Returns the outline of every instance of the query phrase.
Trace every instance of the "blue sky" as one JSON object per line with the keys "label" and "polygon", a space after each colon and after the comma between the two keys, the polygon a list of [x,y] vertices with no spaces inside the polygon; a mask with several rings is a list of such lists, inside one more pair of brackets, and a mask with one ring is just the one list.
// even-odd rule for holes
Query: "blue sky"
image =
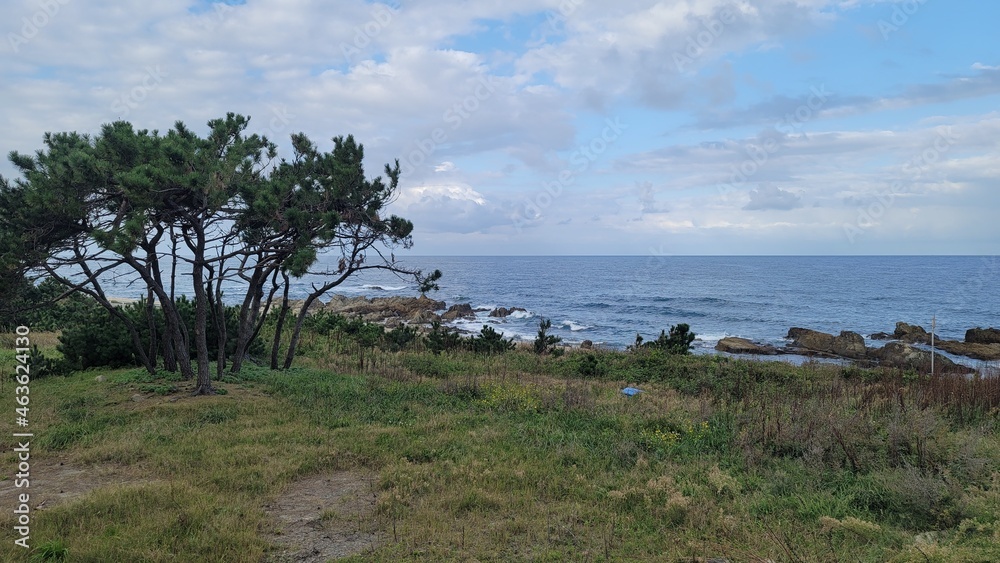
{"label": "blue sky", "polygon": [[266,134],[287,151],[289,134],[303,130],[322,146],[333,136],[352,133],[366,146],[369,172],[377,174],[384,163],[399,157],[405,172],[393,211],[414,221],[416,254],[996,254],[1000,232],[995,216],[1000,205],[1000,44],[994,27],[1000,19],[1000,4],[960,0],[695,0],[598,2],[594,0],[421,1],[389,3],[256,0],[241,2],[99,2],[19,0],[3,3],[2,12],[0,137],[4,152],[37,150],[45,131],[97,131],[102,123],[124,118],[143,128],[167,130],[177,119],[197,128],[230,110],[252,116],[252,130]]}

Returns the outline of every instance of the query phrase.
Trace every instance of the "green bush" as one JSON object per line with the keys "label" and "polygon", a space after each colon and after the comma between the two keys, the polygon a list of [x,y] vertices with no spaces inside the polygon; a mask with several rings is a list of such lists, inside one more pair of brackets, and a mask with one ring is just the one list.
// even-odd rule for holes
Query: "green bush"
{"label": "green bush", "polygon": [[555,346],[561,341],[561,337],[550,335],[546,332],[551,328],[551,320],[543,318],[540,320],[538,333],[534,342],[534,351],[538,354],[543,354],[555,352]]}
{"label": "green bush", "polygon": [[[72,314],[64,317],[58,348],[72,369],[86,369],[94,367],[120,367],[140,365],[131,337],[124,323],[91,298],[82,303],[74,305]],[[144,350],[149,350],[151,337],[147,307],[143,300],[116,308],[136,326]],[[227,357],[231,357],[235,350],[239,318],[239,306],[225,307],[226,347]],[[189,338],[193,339],[195,310],[194,303],[182,295],[176,302],[178,311],[188,330]],[[214,322],[209,320],[206,336],[210,358],[216,358],[218,350],[218,331]],[[153,312],[158,344],[166,328],[164,316],[158,307]],[[248,353],[252,355],[260,354],[264,349],[264,343],[259,338],[252,343]]]}
{"label": "green bush", "polygon": [[425,337],[427,349],[436,355],[442,352],[457,349],[462,346],[462,338],[456,329],[445,327],[438,321],[433,321],[431,330]]}
{"label": "green bush", "polygon": [[[306,316],[303,322],[303,329],[320,334],[326,334],[340,330],[347,324],[347,320],[344,316],[323,310]],[[271,314],[277,315],[279,309],[275,309]]]}
{"label": "green bush", "polygon": [[683,355],[690,354],[692,344],[696,337],[695,333],[691,332],[689,325],[682,323],[670,327],[669,334],[664,329],[656,340],[643,343],[643,338],[637,334],[634,349],[646,348],[662,350],[669,354]]}
{"label": "green bush", "polygon": [[412,347],[417,340],[418,330],[416,326],[400,325],[383,334],[383,349],[394,352],[405,350]]}
{"label": "green bush", "polygon": [[515,344],[513,339],[504,339],[502,334],[493,329],[493,328],[484,324],[479,336],[474,336],[468,340],[468,348],[474,352],[488,355],[501,354],[515,348]]}
{"label": "green bush", "polygon": [[86,369],[99,366],[116,367],[133,366],[138,365],[132,341],[123,323],[94,302],[92,306],[82,309],[65,325],[59,338],[58,348],[68,363],[75,369]]}

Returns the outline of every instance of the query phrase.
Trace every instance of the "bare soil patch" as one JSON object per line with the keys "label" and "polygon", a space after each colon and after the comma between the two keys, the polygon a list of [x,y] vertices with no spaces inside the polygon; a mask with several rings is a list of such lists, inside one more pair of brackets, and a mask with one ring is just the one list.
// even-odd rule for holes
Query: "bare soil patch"
{"label": "bare soil patch", "polygon": [[125,472],[123,468],[116,466],[82,466],[63,459],[37,460],[33,458],[30,470],[30,487],[18,489],[14,487],[14,482],[11,478],[0,481],[0,505],[7,507],[14,507],[19,494],[27,492],[30,496],[29,506],[34,510],[44,510],[81,497],[92,491],[106,487],[140,483],[149,483],[149,479],[143,479]]}
{"label": "bare soil patch", "polygon": [[359,471],[337,471],[307,477],[294,482],[273,501],[264,507],[269,519],[266,537],[282,548],[270,556],[267,561],[274,562],[318,563],[363,552],[376,546],[378,539],[374,512],[376,499],[373,476]]}

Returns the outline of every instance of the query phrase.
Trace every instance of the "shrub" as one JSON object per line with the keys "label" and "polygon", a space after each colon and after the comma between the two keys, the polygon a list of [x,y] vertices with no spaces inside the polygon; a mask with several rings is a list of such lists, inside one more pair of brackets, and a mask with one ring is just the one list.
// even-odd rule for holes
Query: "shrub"
{"label": "shrub", "polygon": [[551,327],[551,320],[543,318],[539,322],[539,328],[537,336],[534,342],[534,351],[538,354],[553,353],[557,344],[561,341],[561,337],[547,334],[547,332]]}
{"label": "shrub", "polygon": [[[90,307],[80,310],[68,325],[64,327],[60,336],[58,348],[68,363],[75,369],[85,369],[101,366],[114,367],[135,366],[140,364],[136,359],[132,341],[124,324],[94,302]],[[126,314],[133,313],[135,309],[127,309]],[[134,317],[132,321],[139,321],[139,317]]]}
{"label": "shrub", "polygon": [[418,335],[418,329],[414,326],[400,325],[383,334],[383,348],[389,351],[396,352],[404,350],[412,346],[416,340]]}
{"label": "shrub", "polygon": [[670,327],[668,334],[664,329],[656,340],[643,343],[643,338],[637,334],[636,341],[633,349],[644,348],[662,350],[669,354],[684,355],[689,354],[692,344],[696,337],[695,333],[691,332],[688,324],[682,323]]}
{"label": "shrub", "polygon": [[493,329],[491,326],[484,325],[479,335],[471,338],[468,342],[469,349],[474,352],[487,355],[500,354],[515,348],[515,344],[513,339],[504,339],[502,334]]}
{"label": "shrub", "polygon": [[[340,330],[347,324],[346,318],[341,315],[332,313],[325,310],[321,310],[313,314],[306,316],[303,322],[303,328],[307,329],[318,334],[326,334]],[[271,313],[277,316],[278,308]]]}
{"label": "shrub", "polygon": [[[58,349],[63,355],[69,367],[73,369],[85,369],[93,367],[119,367],[140,365],[135,353],[131,338],[124,323],[91,298],[82,303],[73,305],[72,314],[64,318]],[[145,350],[149,350],[151,334],[147,308],[144,299],[118,308],[136,327]],[[225,307],[226,345],[227,356],[235,352],[238,327],[239,306]],[[178,311],[187,327],[190,339],[194,334],[194,303],[182,295],[176,300]],[[210,358],[215,359],[218,351],[218,329],[210,318],[206,335]],[[153,308],[153,320],[158,340],[165,330],[165,322],[162,312],[157,308]],[[249,354],[254,355],[262,353],[265,344],[257,338],[248,350]]]}
{"label": "shrub", "polygon": [[425,337],[427,348],[436,355],[444,351],[453,350],[459,348],[462,343],[462,339],[457,330],[447,327],[442,326],[439,321],[433,321],[431,330]]}
{"label": "shrub", "polygon": [[70,371],[68,364],[63,359],[51,359],[47,357],[41,352],[36,344],[32,348],[30,352],[29,362],[32,379],[38,379],[49,376],[60,375],[64,375]]}

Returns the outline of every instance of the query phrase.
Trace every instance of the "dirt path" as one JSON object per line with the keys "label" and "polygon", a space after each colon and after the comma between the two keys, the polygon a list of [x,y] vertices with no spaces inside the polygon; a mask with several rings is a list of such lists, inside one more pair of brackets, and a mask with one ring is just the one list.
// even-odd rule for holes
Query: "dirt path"
{"label": "dirt path", "polygon": [[373,477],[356,471],[338,471],[312,476],[296,481],[274,501],[264,507],[269,518],[267,538],[284,548],[267,559],[271,562],[318,563],[363,552],[377,545],[376,523],[374,518],[375,496]]}

